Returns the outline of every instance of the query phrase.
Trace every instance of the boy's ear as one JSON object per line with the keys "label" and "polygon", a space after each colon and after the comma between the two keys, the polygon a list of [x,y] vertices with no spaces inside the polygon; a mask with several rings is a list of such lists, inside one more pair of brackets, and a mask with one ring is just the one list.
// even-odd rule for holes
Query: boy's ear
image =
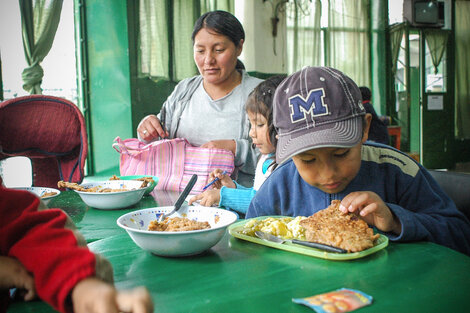
{"label": "boy's ear", "polygon": [[371,123],[372,118],[372,114],[368,113],[366,113],[365,118],[364,116],[365,120],[363,132],[362,144],[363,143],[368,139],[368,135]]}

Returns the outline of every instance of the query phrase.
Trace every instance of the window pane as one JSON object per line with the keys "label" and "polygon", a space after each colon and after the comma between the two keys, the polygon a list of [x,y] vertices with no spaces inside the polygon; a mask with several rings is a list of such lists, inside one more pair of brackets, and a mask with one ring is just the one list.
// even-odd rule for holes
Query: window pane
{"label": "window pane", "polygon": [[[41,86],[44,94],[63,97],[77,104],[76,62],[75,53],[74,20],[73,1],[64,1],[62,9],[61,17],[51,50],[43,61],[41,65],[44,71],[43,81]],[[20,96],[29,95],[22,87],[23,83],[21,76],[23,71],[27,66],[25,58],[22,40],[20,11],[18,1],[0,1],[0,49],[2,64],[2,74],[4,94],[4,98],[8,99]]]}

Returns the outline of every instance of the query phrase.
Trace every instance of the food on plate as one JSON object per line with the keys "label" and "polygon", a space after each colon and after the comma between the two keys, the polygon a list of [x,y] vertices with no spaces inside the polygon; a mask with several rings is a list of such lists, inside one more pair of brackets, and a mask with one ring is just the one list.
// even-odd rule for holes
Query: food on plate
{"label": "food on plate", "polygon": [[[82,186],[76,183],[65,182],[63,181],[59,181],[58,183],[58,187],[61,188],[67,188],[78,191],[85,192],[97,192],[101,193],[118,192],[134,190],[136,190],[135,188],[127,189],[125,185],[121,186],[124,188],[119,188],[115,189],[111,188],[104,188],[101,186],[97,186],[89,188],[85,188]],[[146,187],[146,183],[145,186],[143,185],[138,188],[142,188]]]}
{"label": "food on plate", "polygon": [[158,222],[158,220],[150,221],[148,228],[148,230],[153,231],[161,231],[172,232],[187,231],[198,230],[210,228],[210,224],[206,221],[202,222],[192,220],[186,217],[174,217],[170,218],[166,217],[162,222]]}
{"label": "food on plate", "polygon": [[369,227],[367,223],[362,220],[356,215],[352,213],[343,213],[339,210],[340,200],[333,200],[329,207],[316,213],[309,217],[300,221],[300,225],[305,229],[305,237],[307,241],[315,242],[329,245],[347,250],[349,252],[358,252],[373,247],[375,242],[380,236],[379,234],[374,234],[373,229]]}
{"label": "food on plate", "polygon": [[241,233],[251,236],[255,236],[255,231],[260,231],[280,237],[287,239],[296,239],[305,240],[305,229],[300,225],[300,221],[307,217],[299,216],[294,218],[292,217],[285,217],[277,218],[269,217],[265,219],[252,219],[246,222]]}
{"label": "food on plate", "polygon": [[39,197],[42,198],[53,196],[57,194],[57,192],[46,192]]}
{"label": "food on plate", "polygon": [[[153,182],[154,184],[154,179],[151,177],[142,177],[133,179],[134,180],[143,181],[141,188],[147,187],[147,186],[152,184]],[[113,176],[108,179],[110,180],[121,180],[119,176],[113,175]]]}

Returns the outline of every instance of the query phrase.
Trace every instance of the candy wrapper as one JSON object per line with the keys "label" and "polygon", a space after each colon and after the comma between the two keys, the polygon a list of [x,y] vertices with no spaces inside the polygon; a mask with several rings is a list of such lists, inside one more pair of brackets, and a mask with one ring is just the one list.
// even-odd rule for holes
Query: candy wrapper
{"label": "candy wrapper", "polygon": [[346,288],[342,288],[334,291],[309,297],[305,298],[293,298],[292,301],[310,307],[318,313],[330,313],[349,312],[372,303],[372,297],[360,291]]}

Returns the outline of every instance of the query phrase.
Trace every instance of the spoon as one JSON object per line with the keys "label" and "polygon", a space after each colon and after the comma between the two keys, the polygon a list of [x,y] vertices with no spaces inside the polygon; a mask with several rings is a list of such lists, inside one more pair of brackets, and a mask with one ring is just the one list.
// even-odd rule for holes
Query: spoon
{"label": "spoon", "polygon": [[263,232],[259,231],[255,231],[255,235],[259,238],[268,241],[282,244],[286,242],[290,242],[294,244],[297,244],[313,248],[319,249],[330,252],[339,253],[347,253],[347,250],[319,243],[299,240],[295,239],[290,240],[281,238],[268,233]]}
{"label": "spoon", "polygon": [[173,210],[170,212],[165,214],[163,213],[159,216],[158,221],[158,222],[162,222],[165,218],[170,216],[179,210],[181,206],[192,189],[197,180],[198,176],[194,173],[183,191],[175,203],[174,206]]}

